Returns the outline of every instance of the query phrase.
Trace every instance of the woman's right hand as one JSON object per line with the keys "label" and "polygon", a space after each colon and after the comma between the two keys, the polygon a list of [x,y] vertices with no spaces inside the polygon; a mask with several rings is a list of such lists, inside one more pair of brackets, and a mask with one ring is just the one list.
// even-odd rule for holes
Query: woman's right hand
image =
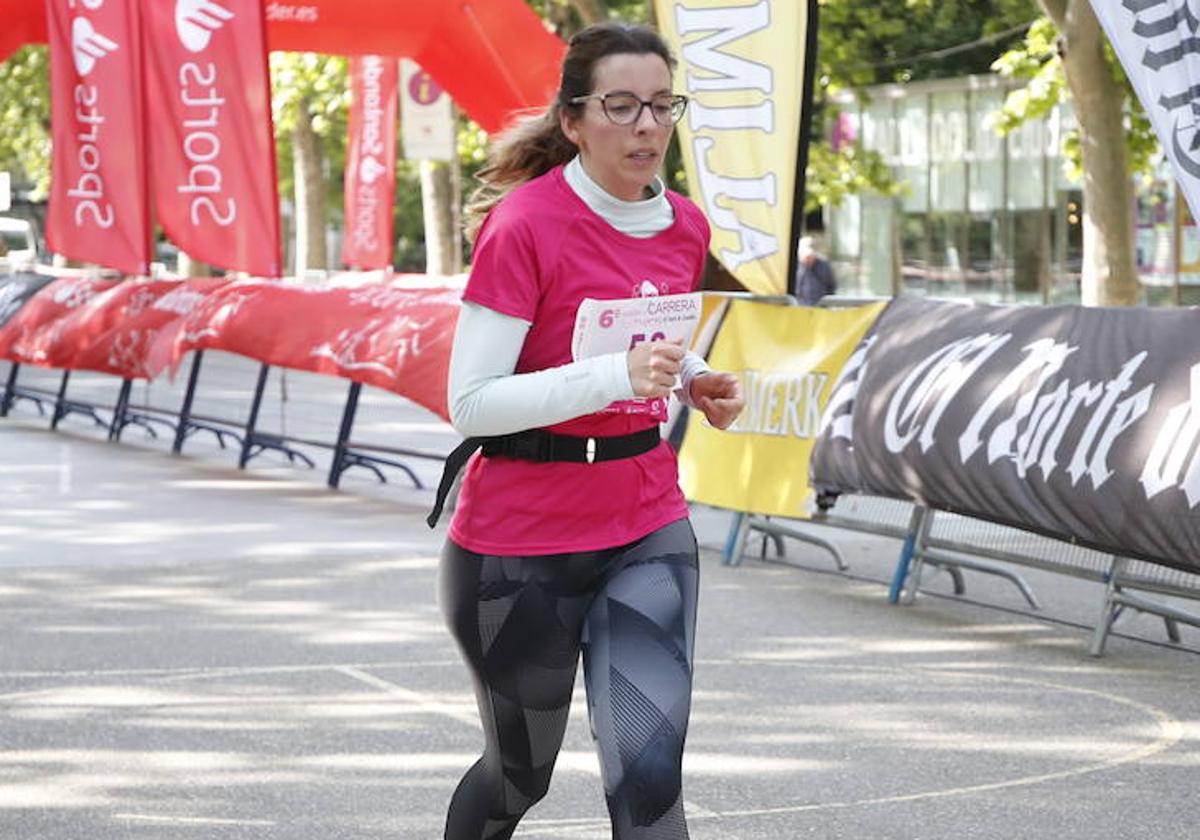
{"label": "woman's right hand", "polygon": [[635,396],[642,398],[663,398],[669,396],[676,383],[681,367],[681,362],[686,352],[681,343],[655,341],[639,344],[627,352],[627,363],[630,380]]}

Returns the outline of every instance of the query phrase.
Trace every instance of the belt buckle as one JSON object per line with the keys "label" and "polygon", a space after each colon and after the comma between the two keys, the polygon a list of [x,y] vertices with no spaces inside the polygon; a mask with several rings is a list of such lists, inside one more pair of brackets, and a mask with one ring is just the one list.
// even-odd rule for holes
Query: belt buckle
{"label": "belt buckle", "polygon": [[585,445],[585,457],[588,464],[594,463],[596,455],[597,444],[595,437],[587,437]]}

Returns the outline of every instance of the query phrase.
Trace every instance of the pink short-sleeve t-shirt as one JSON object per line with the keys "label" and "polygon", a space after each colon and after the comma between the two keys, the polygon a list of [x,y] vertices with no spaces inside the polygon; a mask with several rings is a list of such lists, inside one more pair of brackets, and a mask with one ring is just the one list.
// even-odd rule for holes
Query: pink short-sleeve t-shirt
{"label": "pink short-sleeve t-shirt", "polygon": [[[464,299],[532,324],[517,362],[516,374],[536,371],[571,363],[571,341],[577,307],[584,298],[609,299],[684,293],[698,288],[711,233],[702,212],[686,198],[668,191],[675,218],[671,226],[650,238],[635,238],[619,232],[584,203],[565,180],[561,166],[518,187],[490,212],[479,234]],[[560,462],[539,463],[501,457],[485,458],[477,454],[468,464],[449,532],[450,539],[470,551],[501,555],[527,555],[596,550],[626,544],[687,515],[672,448],[665,442],[641,456],[592,464]],[[665,400],[631,400],[615,403],[601,411],[548,427],[551,431],[578,436],[614,436],[640,431],[666,420]]]}

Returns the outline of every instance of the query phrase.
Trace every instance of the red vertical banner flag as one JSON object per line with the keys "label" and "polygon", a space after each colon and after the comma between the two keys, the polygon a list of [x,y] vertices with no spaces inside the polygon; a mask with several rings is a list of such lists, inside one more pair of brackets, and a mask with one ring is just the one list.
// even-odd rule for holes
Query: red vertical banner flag
{"label": "red vertical banner flag", "polygon": [[391,267],[393,255],[393,211],[395,172],[398,66],[397,59],[378,56],[352,57],[350,68],[352,102],[348,128],[348,144],[344,183],[344,207],[345,227],[342,260],[348,266],[367,270]]}
{"label": "red vertical banner flag", "polygon": [[144,161],[145,152],[138,0],[46,0],[51,62],[52,137],[53,141],[52,176],[46,232],[49,249],[70,258],[103,265],[130,274],[148,274],[151,250],[150,224]]}
{"label": "red vertical banner flag", "polygon": [[262,0],[139,0],[144,16],[149,147],[152,164],[154,203],[159,221],[170,238],[190,256],[213,265],[266,277],[278,277],[281,273],[279,207]]}

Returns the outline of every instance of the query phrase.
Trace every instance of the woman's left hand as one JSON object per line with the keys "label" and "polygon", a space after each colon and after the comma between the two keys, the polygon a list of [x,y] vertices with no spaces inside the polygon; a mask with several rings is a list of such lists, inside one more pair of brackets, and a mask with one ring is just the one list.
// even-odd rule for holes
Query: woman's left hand
{"label": "woman's left hand", "polygon": [[690,394],[691,402],[704,413],[710,425],[719,429],[726,429],[734,422],[744,408],[744,399],[739,381],[733,374],[720,372],[707,372],[692,379],[690,385]]}

